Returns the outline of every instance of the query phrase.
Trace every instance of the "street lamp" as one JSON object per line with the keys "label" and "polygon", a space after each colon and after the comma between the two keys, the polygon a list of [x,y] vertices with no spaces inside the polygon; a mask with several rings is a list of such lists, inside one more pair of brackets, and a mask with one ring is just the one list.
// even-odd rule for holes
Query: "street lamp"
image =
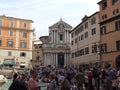
{"label": "street lamp", "polygon": [[102,44],[101,46],[100,42],[96,42],[98,43],[94,43],[94,52],[98,54],[99,56],[99,61],[100,69],[102,69],[102,56],[101,58],[102,50]]}

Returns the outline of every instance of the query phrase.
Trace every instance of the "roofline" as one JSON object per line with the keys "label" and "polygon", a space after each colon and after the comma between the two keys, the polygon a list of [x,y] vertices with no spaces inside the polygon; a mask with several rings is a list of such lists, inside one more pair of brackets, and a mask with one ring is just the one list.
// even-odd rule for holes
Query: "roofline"
{"label": "roofline", "polygon": [[104,1],[106,0],[102,0],[97,3],[98,4],[99,4],[103,2]]}
{"label": "roofline", "polygon": [[93,15],[88,16],[86,20],[83,21],[70,31],[70,33],[80,26],[80,25],[93,16],[98,13],[100,12],[98,11],[92,14]]}
{"label": "roofline", "polygon": [[62,20],[59,21],[48,27],[50,30],[52,26],[56,24],[56,23],[63,22],[68,25],[72,28],[73,28],[71,25]]}
{"label": "roofline", "polygon": [[15,19],[22,20],[29,21],[33,23],[35,21],[32,20],[19,18],[6,16],[7,15],[0,15],[0,17],[7,18]]}

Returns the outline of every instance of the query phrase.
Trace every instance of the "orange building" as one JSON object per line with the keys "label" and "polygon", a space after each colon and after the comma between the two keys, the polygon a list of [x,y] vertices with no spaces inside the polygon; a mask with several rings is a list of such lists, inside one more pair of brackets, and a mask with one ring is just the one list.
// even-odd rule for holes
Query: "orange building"
{"label": "orange building", "polygon": [[101,40],[101,57],[103,64],[103,66],[109,66],[111,65],[113,67],[120,67],[120,0],[102,0],[97,4],[99,4],[100,12],[100,24]]}
{"label": "orange building", "polygon": [[14,65],[19,66],[23,66],[24,68],[24,66],[28,67],[29,66],[28,62],[32,59],[32,43],[34,35],[33,32],[35,31],[32,29],[32,25],[33,21],[32,20],[20,19],[21,18],[8,17],[4,15],[2,16],[0,16],[0,64],[8,65],[12,66]]}

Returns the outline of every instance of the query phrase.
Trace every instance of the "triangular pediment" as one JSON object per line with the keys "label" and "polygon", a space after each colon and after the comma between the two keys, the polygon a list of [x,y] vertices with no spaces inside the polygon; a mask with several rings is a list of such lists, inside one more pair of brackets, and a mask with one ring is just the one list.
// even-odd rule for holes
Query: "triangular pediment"
{"label": "triangular pediment", "polygon": [[56,23],[49,27],[49,29],[57,28],[61,28],[59,27],[62,26],[65,28],[71,28],[72,30],[72,26],[63,21],[62,22],[62,18],[60,21]]}

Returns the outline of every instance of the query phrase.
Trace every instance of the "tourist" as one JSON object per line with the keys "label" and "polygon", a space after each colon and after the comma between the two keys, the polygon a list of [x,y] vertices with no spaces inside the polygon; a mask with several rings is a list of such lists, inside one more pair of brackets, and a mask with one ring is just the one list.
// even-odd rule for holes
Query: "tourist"
{"label": "tourist", "polygon": [[37,72],[35,70],[31,70],[30,73],[31,76],[28,82],[28,90],[39,90],[39,88],[36,80],[37,76]]}
{"label": "tourist", "polygon": [[47,90],[58,90],[57,84],[55,79],[56,77],[56,76],[55,72],[51,72],[49,75],[50,81],[49,86],[48,84]]}
{"label": "tourist", "polygon": [[69,76],[65,77],[63,81],[61,82],[61,86],[60,90],[70,90],[71,88],[70,81],[69,83],[68,77]]}
{"label": "tourist", "polygon": [[26,75],[19,75],[19,79],[17,76],[16,78],[17,75],[15,73],[15,79],[13,81],[8,90],[28,90],[28,89],[27,85],[25,81],[25,77],[24,76]]}
{"label": "tourist", "polygon": [[78,71],[75,77],[75,78],[77,82],[77,86],[78,90],[83,90],[84,77],[84,74],[80,71],[81,72]]}

